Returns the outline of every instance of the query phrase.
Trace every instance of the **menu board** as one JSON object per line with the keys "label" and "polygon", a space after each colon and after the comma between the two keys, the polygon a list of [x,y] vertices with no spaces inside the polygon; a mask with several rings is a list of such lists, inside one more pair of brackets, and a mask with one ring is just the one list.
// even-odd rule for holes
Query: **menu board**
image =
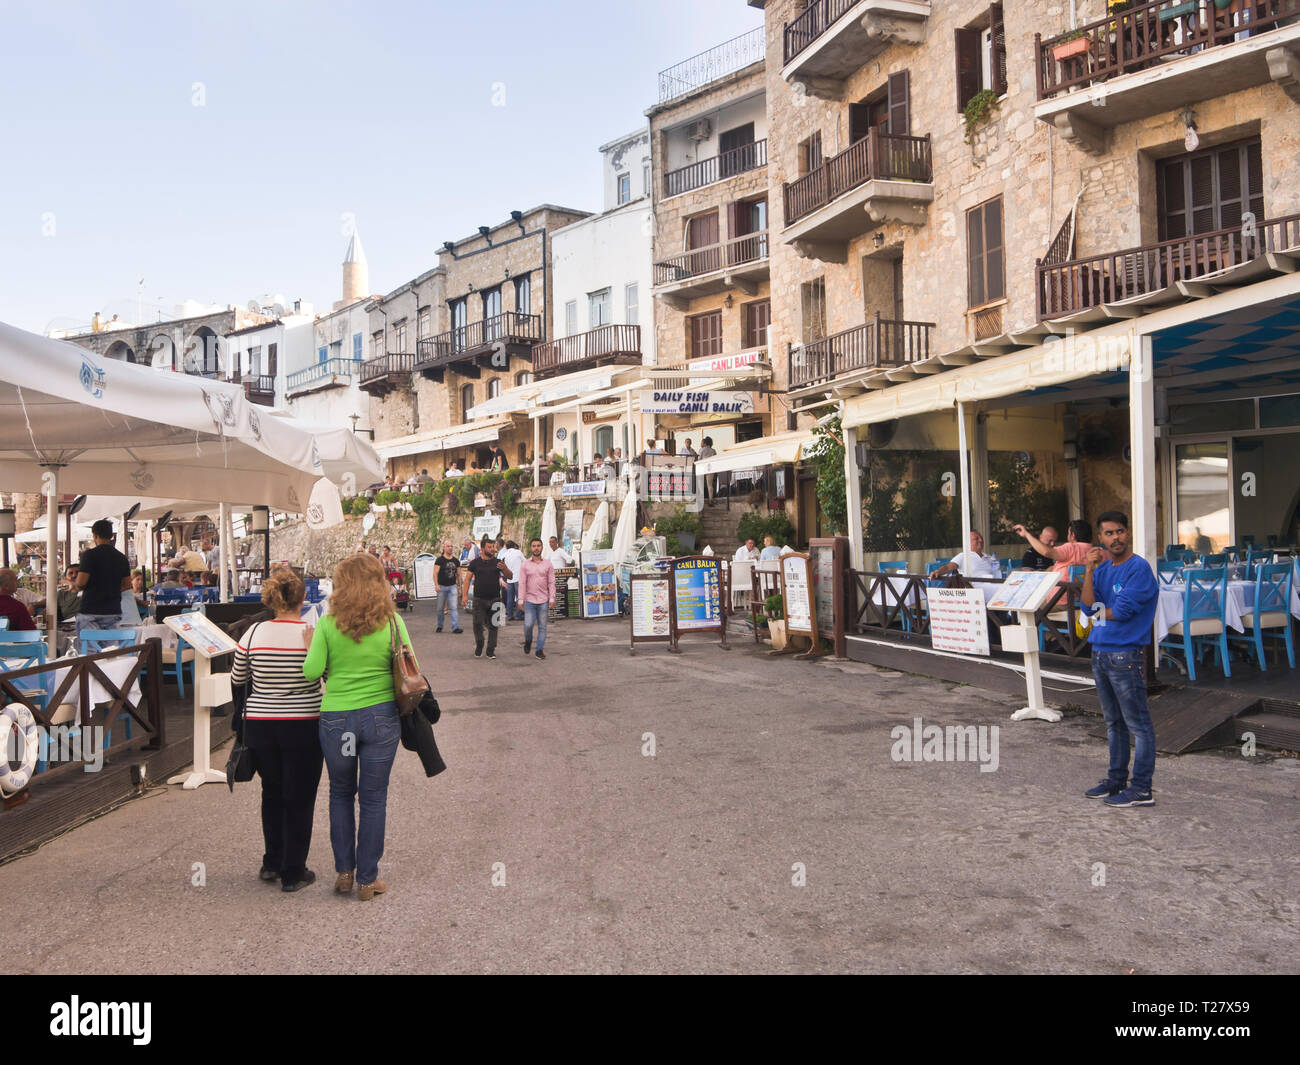
{"label": "menu board", "polygon": [[990,655],[986,609],[983,591],[972,588],[929,588],[927,592],[933,649],[976,655]]}
{"label": "menu board", "polygon": [[842,608],[844,587],[842,575],[848,566],[849,540],[843,536],[810,539],[808,553],[813,593],[814,617],[819,634],[833,641],[836,657],[843,657],[847,655]]}
{"label": "menu board", "polygon": [[1035,611],[1043,604],[1058,582],[1058,574],[1055,570],[1037,571],[1013,571],[998,589],[987,605],[988,610],[999,610],[1016,611],[1020,610]]}
{"label": "menu board", "polygon": [[579,571],[575,568],[564,567],[555,569],[556,601],[552,616],[557,617],[580,617]]}
{"label": "menu board", "polygon": [[583,618],[602,617],[612,617],[618,615],[617,588],[615,575],[614,552],[610,550],[593,550],[583,552],[581,560],[581,578],[582,614]]}
{"label": "menu board", "polygon": [[413,559],[413,585],[414,599],[431,599],[437,597],[437,569],[436,564],[437,556],[429,553],[421,553]]}
{"label": "menu board", "polygon": [[582,534],[583,521],[585,512],[581,509],[564,511],[563,534],[560,542],[566,541],[576,544],[580,541]]}
{"label": "menu board", "polygon": [[809,559],[807,555],[796,553],[781,555],[782,593],[787,632],[814,635],[814,622]]}
{"label": "menu board", "polygon": [[216,623],[201,613],[194,611],[165,618],[165,623],[171,628],[194,649],[197,654],[209,659],[216,656],[234,652],[237,647],[236,641],[216,625]]}
{"label": "menu board", "polygon": [[637,574],[630,579],[631,618],[632,640],[659,639],[669,639],[671,635],[670,590],[670,577],[666,574]]}
{"label": "menu board", "polygon": [[680,632],[723,628],[720,564],[719,558],[697,556],[673,560],[673,571],[676,613],[676,628]]}

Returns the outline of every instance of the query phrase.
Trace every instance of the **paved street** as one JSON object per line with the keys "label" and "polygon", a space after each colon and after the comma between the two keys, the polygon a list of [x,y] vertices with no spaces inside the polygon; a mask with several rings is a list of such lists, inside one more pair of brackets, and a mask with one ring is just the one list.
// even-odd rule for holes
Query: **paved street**
{"label": "paved street", "polygon": [[[523,657],[519,624],[509,626],[496,663],[472,659],[472,636],[437,635],[419,606],[410,627],[445,712],[437,734],[450,770],[428,782],[414,754],[400,750],[390,791],[385,896],[366,904],[333,896],[325,781],[319,794],[311,864],[321,879],[293,896],[256,879],[261,853],[257,784],[154,791],[0,869],[0,895],[40,896],[42,914],[25,945],[10,941],[10,971],[55,972],[783,971],[956,972],[1294,972],[1300,936],[1300,877],[1293,845],[1300,832],[1300,762],[1216,752],[1158,761],[1153,809],[1111,810],[1079,794],[1105,774],[1106,743],[1087,734],[1097,719],[1072,715],[1059,724],[1008,722],[1015,698],[853,664],[772,659],[741,638],[729,654],[701,638],[684,641],[681,657],[657,647],[628,656],[624,624],[568,621],[553,626],[547,662]],[[997,771],[982,772],[975,762],[894,762],[890,729],[918,716],[927,724],[1000,726]],[[654,733],[655,756],[643,755],[644,733]],[[194,886],[194,863],[203,863],[205,885]]]}

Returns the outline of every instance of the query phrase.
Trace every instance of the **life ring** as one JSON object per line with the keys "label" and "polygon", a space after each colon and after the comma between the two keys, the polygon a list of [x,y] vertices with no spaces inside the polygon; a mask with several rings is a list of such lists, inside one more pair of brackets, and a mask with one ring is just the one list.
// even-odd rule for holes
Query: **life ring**
{"label": "life ring", "polygon": [[[0,754],[0,792],[11,796],[22,790],[30,783],[37,761],[39,746],[39,728],[29,709],[22,703],[15,702],[7,705],[0,712],[0,741],[5,749]],[[11,736],[16,731],[20,737],[23,745],[17,768],[6,756],[11,753]]]}

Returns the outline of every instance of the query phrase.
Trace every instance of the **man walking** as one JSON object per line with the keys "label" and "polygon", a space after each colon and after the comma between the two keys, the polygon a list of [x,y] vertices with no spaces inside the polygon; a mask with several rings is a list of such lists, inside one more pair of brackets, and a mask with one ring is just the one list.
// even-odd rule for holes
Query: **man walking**
{"label": "man walking", "polygon": [[129,581],[130,567],[126,556],[115,548],[113,525],[106,519],[98,519],[90,528],[96,545],[80,557],[77,585],[82,591],[82,600],[76,617],[78,634],[85,629],[108,629],[120,627],[122,619],[122,606],[121,595],[124,583]]}
{"label": "man walking", "polygon": [[458,619],[458,587],[460,560],[453,552],[453,543],[447,539],[442,545],[442,553],[435,561],[436,577],[438,588],[436,602],[436,632],[443,632],[444,609],[449,608],[453,634],[462,634]]}
{"label": "man walking", "polygon": [[505,548],[500,557],[514,576],[507,582],[506,593],[506,620],[523,620],[525,615],[523,609],[519,606],[521,589],[519,584],[520,574],[525,558],[517,543],[512,540],[506,543]]}
{"label": "man walking", "polygon": [[503,561],[497,557],[497,545],[495,541],[484,537],[481,557],[472,560],[467,567],[474,584],[472,610],[473,626],[476,648],[474,657],[483,657],[485,629],[487,638],[486,642],[487,658],[494,661],[499,629],[504,622],[504,607],[501,601],[503,583],[511,577],[512,573]]}
{"label": "man walking", "polygon": [[537,634],[535,655],[540,660],[545,660],[544,647],[547,630],[548,609],[555,604],[555,570],[549,561],[542,559],[543,544],[540,538],[533,538],[530,542],[530,557],[521,564],[520,591],[523,601],[524,633],[524,655],[530,652],[535,629]]}
{"label": "man walking", "polygon": [[[1099,604],[1091,627],[1092,665],[1096,688],[1108,729],[1109,749],[1109,777],[1084,793],[1087,797],[1102,798],[1109,807],[1153,806],[1152,781],[1155,758],[1155,738],[1147,702],[1144,647],[1149,643],[1159,595],[1157,583],[1149,563],[1133,553],[1127,515],[1117,511],[1106,511],[1097,520],[1097,532],[1103,546],[1088,549],[1081,598],[1085,608]],[[1128,781],[1131,733],[1135,740],[1132,779]]]}

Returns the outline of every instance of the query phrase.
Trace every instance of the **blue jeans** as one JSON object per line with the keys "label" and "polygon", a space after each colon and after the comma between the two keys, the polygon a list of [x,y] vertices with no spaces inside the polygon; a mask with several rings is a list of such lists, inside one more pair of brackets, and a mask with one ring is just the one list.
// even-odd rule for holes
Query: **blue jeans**
{"label": "blue jeans", "polygon": [[78,634],[87,629],[114,629],[122,627],[122,614],[120,613],[110,615],[77,613],[76,618],[76,630]]}
{"label": "blue jeans", "polygon": [[1145,680],[1145,656],[1142,647],[1113,651],[1092,650],[1092,667],[1098,696],[1108,728],[1109,750],[1109,783],[1124,787],[1128,776],[1131,733],[1136,743],[1133,761],[1132,788],[1145,792],[1150,792],[1155,760],[1155,735],[1148,708]]}
{"label": "blue jeans", "polygon": [[456,585],[447,586],[439,585],[436,602],[436,622],[438,630],[443,627],[444,609],[450,608],[451,628],[459,629],[458,612],[458,589]]}
{"label": "blue jeans", "polygon": [[524,628],[524,635],[525,643],[531,644],[533,639],[534,627],[537,632],[535,650],[539,652],[543,650],[546,638],[548,614],[548,603],[534,603],[526,601],[523,606]]}
{"label": "blue jeans", "polygon": [[505,607],[507,620],[513,620],[523,617],[523,613],[517,609],[518,601],[518,592],[519,586],[517,582],[507,582],[505,590]]}
{"label": "blue jeans", "polygon": [[[355,871],[358,884],[371,884],[378,878],[378,864],[384,849],[388,781],[400,738],[400,727],[396,703],[391,701],[351,711],[323,711],[320,720],[320,740],[329,777],[330,835],[337,873]],[[356,814],[358,801],[360,809],[359,823]]]}

